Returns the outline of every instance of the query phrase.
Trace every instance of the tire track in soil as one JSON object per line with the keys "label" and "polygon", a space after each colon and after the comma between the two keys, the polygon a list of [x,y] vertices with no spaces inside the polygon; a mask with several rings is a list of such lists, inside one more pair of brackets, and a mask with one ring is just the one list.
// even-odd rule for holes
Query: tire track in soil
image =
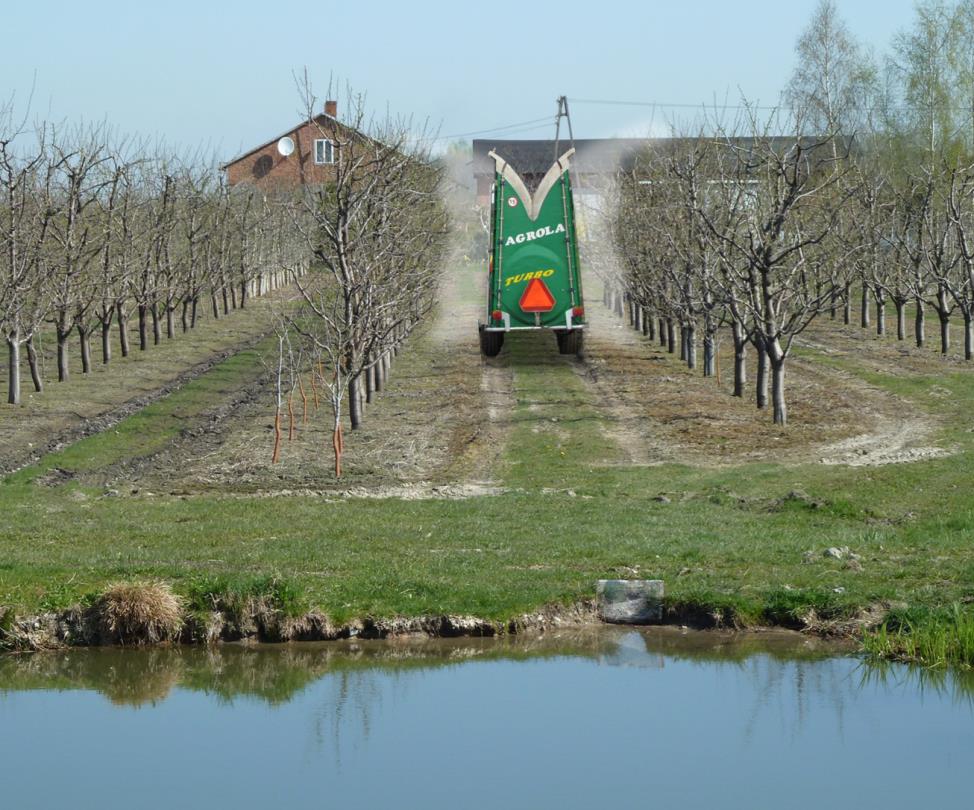
{"label": "tire track in soil", "polygon": [[114,428],[122,421],[178,390],[188,383],[204,375],[228,359],[259,346],[269,333],[265,331],[230,348],[222,350],[179,373],[172,379],[146,394],[135,397],[115,407],[94,416],[87,417],[78,425],[59,432],[42,446],[34,448],[24,455],[0,462],[0,476],[8,475],[30,466],[48,454],[60,451],[84,439]]}
{"label": "tire track in soil", "polygon": [[320,413],[307,426],[299,425],[298,441],[283,444],[281,462],[270,468],[269,415],[273,413],[273,386],[268,374],[255,374],[255,382],[188,427],[170,446],[151,457],[135,460],[101,472],[114,487],[180,494],[214,490],[265,495],[300,493],[396,497],[463,497],[492,490],[494,472],[507,440],[514,403],[512,370],[505,358],[485,362],[480,353],[476,327],[481,298],[477,290],[484,282],[477,268],[464,262],[461,248],[454,246],[444,266],[436,315],[410,339],[402,357],[394,361],[388,386],[365,411],[362,429],[347,437],[346,475],[338,482],[330,472],[329,439],[322,430],[325,420]]}
{"label": "tire track in soil", "polygon": [[480,352],[477,324],[486,292],[486,275],[477,268],[464,268],[461,245],[455,245],[448,260],[435,321],[429,338],[444,351],[457,358],[465,369],[479,369],[479,401],[473,411],[463,413],[452,442],[447,464],[439,473],[439,477],[473,484],[492,484],[512,426],[511,416],[516,402],[514,395],[514,372],[505,356],[486,358]]}
{"label": "tire track in soil", "polygon": [[[691,372],[605,307],[599,299],[588,301],[589,325],[585,340],[585,358],[572,366],[592,391],[606,436],[619,446],[628,465],[647,466],[675,462],[701,466],[719,466],[763,460],[857,466],[868,466],[917,461],[947,455],[952,451],[928,445],[937,430],[936,422],[905,401],[851,375],[808,360],[794,358],[789,365],[790,426],[783,429],[768,425],[770,414],[756,410],[749,398],[734,398],[696,371]],[[728,362],[726,343],[722,356]]]}
{"label": "tire track in soil", "polygon": [[[631,385],[637,376],[644,373],[637,365],[645,362],[645,345],[641,345],[642,339],[626,327],[599,299],[595,305],[588,301],[586,307],[588,315],[583,357],[572,366],[594,396],[594,406],[599,413],[601,427],[607,438],[620,449],[620,463],[632,466],[653,466],[675,461],[687,461],[687,455],[661,437],[661,431],[645,407],[639,404],[638,390]],[[628,371],[620,375],[610,368],[611,359],[621,356]]]}

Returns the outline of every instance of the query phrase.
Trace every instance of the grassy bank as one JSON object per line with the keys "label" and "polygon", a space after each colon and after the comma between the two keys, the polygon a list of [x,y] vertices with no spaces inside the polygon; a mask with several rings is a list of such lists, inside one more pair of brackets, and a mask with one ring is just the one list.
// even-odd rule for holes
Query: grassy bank
{"label": "grassy bank", "polygon": [[[928,626],[952,638],[969,626],[974,590],[974,496],[968,483],[974,447],[964,416],[974,399],[974,378],[966,373],[874,379],[942,420],[944,440],[958,451],[951,456],[916,463],[871,467],[748,463],[722,467],[664,464],[635,467],[604,429],[606,417],[575,361],[556,355],[549,334],[511,340],[504,359],[514,370],[514,396],[505,446],[496,469],[483,471],[502,486],[503,494],[461,499],[412,500],[312,497],[269,498],[203,494],[113,494],[74,478],[134,457],[148,456],[254,374],[256,356],[243,352],[110,430],[52,455],[0,483],[0,603],[19,616],[95,603],[112,582],[163,579],[196,610],[243,604],[253,583],[276,583],[280,603],[293,611],[315,608],[339,623],[353,618],[464,614],[502,622],[545,605],[570,605],[591,597],[598,578],[663,578],[672,620],[743,627],[757,624],[852,629],[861,615],[887,605],[910,622],[890,623],[867,643],[870,651],[922,661],[974,663],[970,643],[912,644]],[[961,620],[943,618],[955,603]],[[825,554],[832,548],[849,548],[839,558]],[[179,489],[179,469],[171,470],[174,491]],[[870,374],[847,362],[851,373]]]}

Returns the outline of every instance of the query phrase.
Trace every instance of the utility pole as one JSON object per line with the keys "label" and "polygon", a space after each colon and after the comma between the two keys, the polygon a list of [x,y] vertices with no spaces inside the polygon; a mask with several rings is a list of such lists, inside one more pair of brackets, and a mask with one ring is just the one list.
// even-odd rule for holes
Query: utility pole
{"label": "utility pole", "polygon": [[554,159],[557,160],[560,155],[559,145],[561,121],[563,117],[566,120],[570,142],[574,147],[574,142],[571,119],[568,106],[567,97],[563,95],[557,98],[558,109],[556,117],[556,126],[555,149]]}

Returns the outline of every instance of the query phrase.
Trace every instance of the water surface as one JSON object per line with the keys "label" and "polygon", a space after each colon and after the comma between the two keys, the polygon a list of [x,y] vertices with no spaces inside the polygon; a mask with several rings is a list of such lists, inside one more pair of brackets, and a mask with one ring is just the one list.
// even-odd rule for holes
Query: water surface
{"label": "water surface", "polygon": [[970,773],[974,755],[974,683],[950,676],[922,677],[905,667],[867,668],[858,659],[794,635],[751,636],[603,628],[507,640],[365,642],[141,651],[93,649],[0,658],[0,806],[7,808],[311,807],[316,808],[886,808],[970,806]]}

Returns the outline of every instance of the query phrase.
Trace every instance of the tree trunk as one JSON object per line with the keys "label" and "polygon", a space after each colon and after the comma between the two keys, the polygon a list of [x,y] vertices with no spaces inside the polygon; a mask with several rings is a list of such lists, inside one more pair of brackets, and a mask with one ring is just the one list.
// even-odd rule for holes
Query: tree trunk
{"label": "tree trunk", "polygon": [[885,319],[885,297],[878,294],[876,296],[876,329],[877,335],[881,336],[885,335],[886,330]]}
{"label": "tree trunk", "polygon": [[651,340],[655,339],[655,318],[652,312],[648,309],[644,311],[643,324],[643,333],[647,338]]}
{"label": "tree trunk", "polygon": [[211,293],[211,297],[212,309],[214,320],[218,320],[220,316],[220,312],[219,308],[217,295],[215,291]]}
{"label": "tree trunk", "polygon": [[139,343],[140,351],[146,351],[148,344],[148,335],[147,322],[148,308],[143,304],[138,304],[138,321]]}
{"label": "tree trunk", "polygon": [[768,356],[766,351],[760,343],[757,346],[758,357],[756,379],[756,404],[759,409],[766,408],[768,400]]}
{"label": "tree trunk", "polygon": [[659,337],[660,345],[664,347],[667,346],[667,334],[666,321],[662,318],[658,318],[658,333]]}
{"label": "tree trunk", "polygon": [[335,461],[335,468],[336,478],[340,478],[342,474],[342,458],[344,446],[343,439],[342,426],[340,420],[336,417],[333,433],[333,445]]}
{"label": "tree trunk", "polygon": [[974,356],[974,324],[972,324],[972,314],[969,310],[963,313],[964,321],[964,346],[965,360],[970,361]]}
{"label": "tree trunk", "polygon": [[844,287],[843,300],[843,323],[848,326],[851,322],[851,313],[852,309],[851,294],[851,283],[847,282]]}
{"label": "tree trunk", "polygon": [[166,335],[168,339],[174,338],[175,331],[174,330],[174,307],[167,303],[166,308]]}
{"label": "tree trunk", "polygon": [[773,407],[773,419],[774,423],[783,426],[787,424],[787,409],[785,399],[785,361],[783,358],[772,365],[772,373],[773,381],[772,385]]}
{"label": "tree trunk", "polygon": [[181,304],[181,328],[183,333],[187,332],[189,328],[188,317],[188,312],[189,302],[184,299]]}
{"label": "tree trunk", "polygon": [[91,372],[91,358],[90,335],[90,330],[86,329],[79,323],[77,329],[80,341],[81,347],[82,373],[86,375]]}
{"label": "tree trunk", "polygon": [[116,308],[116,314],[118,326],[118,331],[120,350],[123,357],[128,357],[130,349],[129,344],[129,339],[127,331],[127,319],[123,305],[119,303]]}
{"label": "tree trunk", "polygon": [[703,376],[709,377],[714,375],[714,370],[715,354],[714,350],[715,344],[714,336],[712,332],[706,332],[703,343]]}
{"label": "tree trunk", "polygon": [[102,319],[101,322],[101,343],[103,362],[104,366],[110,364],[111,360],[111,321]]}
{"label": "tree trunk", "polygon": [[365,370],[365,399],[366,403],[371,404],[374,398],[375,389],[374,364]]}
{"label": "tree trunk", "polygon": [[360,397],[359,392],[360,386],[358,377],[352,377],[349,382],[348,389],[349,411],[350,426],[352,430],[360,429],[361,423]]}
{"label": "tree trunk", "polygon": [[385,386],[385,372],[384,353],[379,356],[374,368],[374,383],[376,392],[381,392]]}
{"label": "tree trunk", "polygon": [[950,312],[948,308],[947,299],[948,294],[946,288],[941,284],[938,289],[937,300],[937,311],[940,322],[941,344],[941,353],[947,356],[950,346],[949,323]]}
{"label": "tree trunk", "polygon": [[924,305],[922,299],[916,298],[915,329],[915,341],[917,347],[923,347],[925,342],[924,325],[925,325],[924,316]]}
{"label": "tree trunk", "polygon": [[278,405],[275,412],[274,425],[274,444],[272,454],[272,464],[278,463],[280,457],[281,437],[281,410],[279,405]]}
{"label": "tree trunk", "polygon": [[679,328],[680,342],[680,359],[685,362],[688,361],[688,353],[687,328],[682,323]]}
{"label": "tree trunk", "polygon": [[897,322],[897,339],[901,341],[905,340],[906,333],[905,316],[905,302],[897,299],[894,302],[896,310]]}
{"label": "tree trunk", "polygon": [[691,370],[696,368],[696,354],[695,331],[695,324],[691,323],[685,328],[686,350],[686,359],[688,367]]}
{"label": "tree trunk", "polygon": [[869,290],[865,283],[862,285],[861,306],[861,328],[869,328],[870,323]]}
{"label": "tree trunk", "polygon": [[70,334],[70,330],[66,331],[57,328],[57,351],[58,373],[58,380],[61,382],[67,381],[69,377],[68,340]]}
{"label": "tree trunk", "polygon": [[190,328],[195,329],[198,321],[199,297],[197,296],[192,299],[191,306],[191,311]]}
{"label": "tree trunk", "polygon": [[34,338],[32,334],[26,343],[29,366],[33,384],[36,392],[41,392],[43,389],[43,383],[39,368],[38,359],[34,343]]}
{"label": "tree trunk", "polygon": [[668,318],[666,322],[666,332],[667,348],[669,353],[674,354],[676,350],[676,336],[675,325],[672,319]]}
{"label": "tree trunk", "polygon": [[743,397],[746,384],[746,342],[743,326],[736,321],[733,324],[733,337],[735,358],[734,365],[734,388],[733,395],[737,397]]}
{"label": "tree trunk", "polygon": [[20,369],[20,335],[18,329],[14,329],[7,335],[6,340],[8,348],[8,404],[19,405],[21,400]]}

